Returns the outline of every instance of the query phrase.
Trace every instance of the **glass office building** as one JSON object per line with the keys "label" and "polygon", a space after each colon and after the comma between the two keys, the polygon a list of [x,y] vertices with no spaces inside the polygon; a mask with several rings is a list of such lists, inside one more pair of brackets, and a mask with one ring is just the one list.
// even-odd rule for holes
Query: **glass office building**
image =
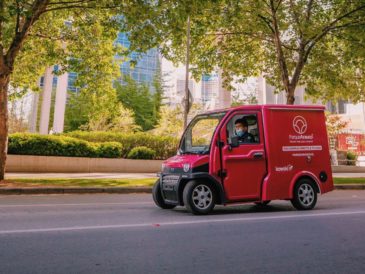
{"label": "glass office building", "polygon": [[[160,59],[158,50],[155,48],[149,50],[145,53],[141,54],[134,52],[131,53],[127,61],[122,63],[120,68],[123,75],[128,75],[133,78],[137,82],[142,84],[146,84],[153,89],[153,81],[156,73],[160,73]],[[126,33],[119,33],[118,37],[116,42],[126,48],[130,48],[130,42],[127,37]],[[135,66],[131,66],[131,60],[138,62]]]}
{"label": "glass office building", "polygon": [[201,96],[202,102],[204,105],[208,103],[218,96],[219,92],[219,77],[217,73],[214,73],[210,74],[206,74],[202,75],[201,84]]}
{"label": "glass office building", "polygon": [[[160,59],[159,54],[156,48],[150,50],[143,54],[139,54],[135,52],[133,52],[127,57],[127,61],[122,63],[120,66],[121,73],[124,75],[128,75],[132,78],[139,83],[143,84],[147,84],[153,91],[153,80],[156,74],[156,73],[160,73]],[[78,92],[79,89],[74,85],[77,77],[77,73],[73,72],[68,72],[68,84],[67,91]],[[130,48],[130,42],[127,37],[126,33],[119,33],[117,38],[115,42],[121,45],[126,48]],[[133,68],[130,61],[133,60],[137,61],[137,63]]]}
{"label": "glass office building", "polygon": [[[31,123],[30,127],[33,131],[37,131],[37,121],[41,120],[40,124],[43,129],[43,134],[47,134],[53,123],[53,129],[57,132],[63,132],[64,114],[67,103],[67,92],[79,93],[79,88],[74,85],[77,78],[77,72],[69,72],[59,76],[55,75],[50,71],[57,71],[59,66],[55,65],[55,66],[48,68],[48,76],[41,77],[39,83],[43,91],[41,95],[42,99],[40,101],[38,94],[33,94],[32,110],[30,116]],[[155,47],[143,54],[132,52],[127,58],[126,62],[121,63],[120,68],[122,74],[131,76],[137,83],[146,84],[152,92],[154,91],[153,82],[156,74],[161,72],[160,65],[161,64],[158,51]],[[126,34],[124,33],[120,33],[114,43],[118,43],[126,48],[130,48],[130,43]],[[137,61],[135,66],[131,65],[131,60]],[[47,83],[52,83],[45,85],[47,77]],[[43,105],[38,107],[38,103]],[[46,98],[43,94],[47,94]]]}

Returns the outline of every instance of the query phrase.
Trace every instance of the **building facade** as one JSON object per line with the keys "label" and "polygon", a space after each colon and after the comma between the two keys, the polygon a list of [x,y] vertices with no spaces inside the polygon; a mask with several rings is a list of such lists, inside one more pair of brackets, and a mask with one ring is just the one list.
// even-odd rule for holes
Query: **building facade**
{"label": "building facade", "polygon": [[[77,73],[73,72],[65,73],[59,76],[54,75],[53,72],[58,70],[58,65],[47,68],[43,77],[41,77],[39,85],[42,89],[42,94],[33,94],[32,104],[29,121],[29,128],[31,132],[38,132],[42,134],[48,134],[49,132],[60,133],[64,131],[64,121],[68,92],[79,92],[79,88],[75,84]],[[157,73],[161,73],[161,59],[157,49],[151,49],[143,54],[139,54],[132,52],[125,62],[121,63],[120,68],[121,74],[129,76],[137,82],[141,84],[146,84],[153,93],[154,88],[153,83]],[[119,33],[116,42],[128,49],[130,44],[126,33]],[[131,61],[136,61],[136,66],[132,65]],[[124,80],[120,79],[121,83]],[[121,58],[117,56],[114,58]]]}

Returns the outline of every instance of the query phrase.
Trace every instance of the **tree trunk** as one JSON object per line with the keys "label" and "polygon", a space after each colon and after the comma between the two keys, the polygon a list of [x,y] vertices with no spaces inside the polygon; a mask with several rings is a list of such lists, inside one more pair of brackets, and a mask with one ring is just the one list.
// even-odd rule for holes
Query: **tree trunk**
{"label": "tree trunk", "polygon": [[0,181],[4,180],[5,172],[5,168],[7,153],[8,130],[8,87],[10,78],[9,74],[3,74],[0,67]]}
{"label": "tree trunk", "polygon": [[297,86],[293,85],[289,85],[286,89],[287,104],[289,105],[293,105],[295,101],[295,95],[294,97],[295,91],[295,87]]}

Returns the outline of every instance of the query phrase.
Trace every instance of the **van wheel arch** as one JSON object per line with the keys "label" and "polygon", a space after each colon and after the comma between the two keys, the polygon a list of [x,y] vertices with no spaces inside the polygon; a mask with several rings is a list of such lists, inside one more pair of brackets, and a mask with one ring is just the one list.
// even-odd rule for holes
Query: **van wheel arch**
{"label": "van wheel arch", "polygon": [[316,193],[321,194],[321,192],[318,184],[315,179],[310,176],[306,175],[302,176],[300,176],[296,181],[294,185],[293,192],[295,188],[295,187],[301,180],[306,179],[310,180],[311,181],[314,188],[316,192]]}

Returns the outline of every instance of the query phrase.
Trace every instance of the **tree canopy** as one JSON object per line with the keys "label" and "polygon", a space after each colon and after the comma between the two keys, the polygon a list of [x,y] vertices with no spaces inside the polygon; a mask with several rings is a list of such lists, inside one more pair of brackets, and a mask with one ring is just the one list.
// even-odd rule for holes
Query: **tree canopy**
{"label": "tree canopy", "polygon": [[364,75],[365,63],[365,0],[247,0],[243,1],[223,0],[178,0],[145,1],[142,11],[127,14],[123,19],[124,30],[129,32],[132,43],[131,50],[143,51],[152,46],[159,46],[163,55],[174,62],[185,62],[186,24],[189,15],[191,23],[191,51],[192,73],[199,79],[202,73],[208,73],[219,67],[228,86],[234,75],[244,79],[249,76],[263,75],[278,91],[285,90],[288,103],[293,104],[295,88],[299,85],[305,86],[308,94],[317,99],[350,99],[355,102],[365,99]]}
{"label": "tree canopy", "polygon": [[[4,179],[4,174],[7,149],[8,123],[8,98],[20,96],[29,89],[38,90],[38,79],[44,72],[46,67],[56,64],[60,65],[60,71],[76,71],[80,74],[77,83],[80,87],[91,92],[94,97],[103,93],[109,93],[112,89],[112,79],[120,72],[113,56],[119,51],[114,41],[120,25],[120,16],[139,8],[139,4],[133,1],[103,0],[1,0],[0,4],[0,180]],[[94,107],[102,109],[103,100],[95,100],[96,103],[102,102]]]}
{"label": "tree canopy", "polygon": [[161,77],[155,77],[153,85],[154,90],[150,91],[150,87],[145,84],[138,83],[130,77],[125,76],[122,84],[118,82],[115,83],[117,93],[117,97],[120,103],[126,108],[133,112],[133,114],[136,124],[141,127],[141,129],[145,131],[153,129],[157,125],[160,118],[160,109],[162,104],[163,86]]}

